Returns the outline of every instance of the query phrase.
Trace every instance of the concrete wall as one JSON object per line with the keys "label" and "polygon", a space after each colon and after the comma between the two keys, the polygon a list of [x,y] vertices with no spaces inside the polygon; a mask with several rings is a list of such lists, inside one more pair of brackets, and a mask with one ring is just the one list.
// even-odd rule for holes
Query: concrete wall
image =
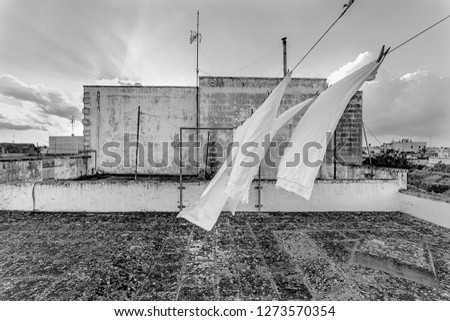
{"label": "concrete wall", "polygon": [[[336,147],[339,155],[338,157],[338,161],[343,161],[348,164],[353,164],[360,165],[362,162],[362,101],[362,92],[357,92],[347,106],[345,111],[336,128]],[[327,154],[330,160],[334,152],[331,149]]]}
{"label": "concrete wall", "polygon": [[7,182],[19,182],[34,181],[40,178],[42,170],[42,160],[36,159],[21,160],[11,159],[12,160],[4,159],[0,159],[0,183]]}
{"label": "concrete wall", "polygon": [[[85,147],[90,150],[97,150],[97,171],[116,174],[127,174],[134,173],[135,167],[135,147],[137,128],[137,107],[141,107],[140,134],[139,141],[143,143],[144,148],[140,155],[138,174],[179,174],[178,166],[173,166],[173,154],[178,152],[178,148],[174,151],[169,144],[169,150],[168,166],[159,168],[149,165],[148,161],[149,143],[154,143],[153,152],[156,161],[160,161],[162,156],[162,142],[171,143],[179,132],[179,127],[196,127],[196,87],[162,87],[108,86],[84,86],[83,111],[84,117],[83,121],[84,127]],[[110,151],[120,155],[120,160],[117,164],[113,164],[116,158],[109,156],[103,152],[103,146],[110,141],[121,145],[118,148],[111,146]],[[128,133],[132,144],[125,146],[123,136]],[[197,173],[191,168],[187,168],[184,173]],[[125,157],[125,150],[129,150],[129,156]],[[188,157],[183,153],[183,158]]]}
{"label": "concrete wall", "polygon": [[442,163],[448,165],[450,165],[450,158],[429,158],[428,163],[428,165],[432,166],[437,164],[441,162]]}
{"label": "concrete wall", "polygon": [[[407,176],[408,170],[392,168],[388,168],[374,167],[373,169],[369,166],[352,166],[354,165],[346,166],[336,164],[336,179],[352,179],[354,180],[369,179],[373,173],[373,179],[384,180],[399,179],[400,189],[407,189]],[[334,179],[334,165],[322,165],[318,174],[318,179],[322,179],[327,180]]]}
{"label": "concrete wall", "polygon": [[[0,184],[0,210],[22,210],[84,212],[106,212],[111,211],[116,212],[151,211],[178,212],[179,191],[177,182],[133,181],[60,181],[58,182],[39,182],[35,185],[31,183],[15,184]],[[274,182],[262,182],[262,211],[282,211],[292,212],[315,211],[393,211],[398,210],[398,182],[394,180],[387,181],[373,180],[369,181],[318,181],[309,202],[289,192],[276,188]],[[206,187],[207,182],[185,183],[186,188],[183,192],[184,205],[189,206],[199,199],[200,195]],[[257,191],[254,184],[250,192],[249,204],[239,206],[239,211],[257,211]]]}
{"label": "concrete wall", "polygon": [[10,160],[4,159],[0,160],[0,183],[21,182],[32,182],[44,180],[54,180],[73,179],[92,174],[93,172],[93,165],[90,155],[66,156],[54,158],[29,159],[21,160]]}
{"label": "concrete wall", "polygon": [[400,211],[439,225],[450,228],[450,203],[435,200],[423,197],[416,196],[410,195],[403,193],[399,193],[400,207]]}
{"label": "concrete wall", "polygon": [[[205,127],[237,127],[257,109],[281,80],[277,78],[231,77],[200,77],[200,124]],[[350,164],[361,164],[362,158],[362,92],[358,92],[349,103],[336,129],[339,153],[344,161]],[[279,109],[279,113],[311,97],[318,92],[327,88],[326,79],[319,79],[293,78],[284,95]],[[279,143],[284,142],[289,142],[293,131],[300,118],[296,117],[278,132],[274,140]],[[276,178],[277,166],[272,167],[262,164],[261,169],[261,177],[268,179]],[[226,136],[229,132],[211,132],[212,138],[222,143],[231,141],[231,137]],[[280,150],[271,149],[270,159],[278,164],[284,148]],[[334,154],[327,152],[327,157]]]}
{"label": "concrete wall", "polygon": [[[162,154],[161,142],[172,142],[181,127],[195,127],[197,123],[196,87],[189,87],[84,86],[84,144],[86,149],[97,151],[97,171],[116,174],[128,174],[135,172],[135,144],[125,146],[123,134],[128,133],[131,142],[135,142],[137,126],[137,106],[141,107],[142,114],[140,122],[140,142],[144,142],[144,148],[138,174],[161,174],[178,175],[180,169],[173,164],[175,154],[180,150],[169,147],[168,166],[158,167],[151,165],[148,161],[148,142],[154,142],[154,152],[156,159]],[[281,80],[276,78],[212,77],[200,77],[199,102],[199,127],[234,128],[239,125],[257,109]],[[337,128],[340,152],[345,161],[354,164],[360,164],[362,155],[361,142],[362,93],[357,93],[350,102]],[[279,113],[326,88],[326,79],[297,79],[292,80],[283,98]],[[225,147],[232,139],[232,130],[209,131],[209,141]],[[278,142],[288,142],[299,119],[297,117],[281,129],[274,139]],[[262,165],[262,178],[275,178],[277,167]],[[110,146],[109,150],[122,160],[115,165],[116,157],[105,153],[103,148],[108,141],[118,143],[121,147]],[[199,131],[200,147],[206,146],[208,141],[208,131]],[[277,164],[282,153],[275,149],[271,149],[271,159]],[[190,167],[184,169],[184,174],[197,174],[200,170]],[[197,130],[185,130],[183,141],[190,135],[197,136]],[[204,164],[206,157],[203,147],[198,153],[199,160]],[[183,160],[187,159],[187,151],[183,148]],[[124,150],[129,151],[128,157]]]}
{"label": "concrete wall", "polygon": [[83,142],[85,138],[82,136],[50,136],[49,141],[48,154],[78,154],[79,152],[84,150]]}

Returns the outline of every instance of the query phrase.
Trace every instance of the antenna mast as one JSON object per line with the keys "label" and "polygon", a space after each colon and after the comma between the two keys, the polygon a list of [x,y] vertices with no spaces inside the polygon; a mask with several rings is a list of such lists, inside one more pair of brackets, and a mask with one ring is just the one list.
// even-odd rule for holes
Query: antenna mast
{"label": "antenna mast", "polygon": [[197,48],[196,65],[196,85],[198,88],[199,84],[199,69],[198,65],[199,61],[199,24],[199,9],[197,12],[197,21],[196,44]]}

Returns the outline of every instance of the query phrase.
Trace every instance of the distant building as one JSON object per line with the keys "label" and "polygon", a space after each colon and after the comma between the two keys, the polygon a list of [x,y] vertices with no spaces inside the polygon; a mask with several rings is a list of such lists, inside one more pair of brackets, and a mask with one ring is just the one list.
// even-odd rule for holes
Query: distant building
{"label": "distant building", "polygon": [[450,148],[448,147],[431,147],[427,150],[427,154],[429,155],[429,165],[434,165],[440,163],[450,165]]}
{"label": "distant building", "polygon": [[3,158],[18,158],[30,156],[35,156],[39,154],[39,151],[34,144],[24,143],[0,143],[0,157]]}
{"label": "distant building", "polygon": [[[371,146],[371,144],[369,144],[369,147],[370,153],[372,157],[376,156],[382,153],[382,147],[380,146]],[[368,151],[367,146],[364,146],[363,149],[363,158],[367,158],[368,156]]]}
{"label": "distant building", "polygon": [[77,154],[80,152],[84,151],[83,140],[83,136],[50,136],[49,139],[48,154]]}
{"label": "distant building", "polygon": [[448,147],[431,147],[427,149],[427,154],[430,156],[428,157],[437,158],[450,158],[450,148]]}
{"label": "distant building", "polygon": [[393,141],[390,143],[384,143],[382,146],[382,150],[384,151],[388,150],[392,150],[400,152],[411,153],[419,153],[426,150],[428,144],[424,141],[420,142],[415,142],[410,139],[406,138],[396,142],[397,141]]}

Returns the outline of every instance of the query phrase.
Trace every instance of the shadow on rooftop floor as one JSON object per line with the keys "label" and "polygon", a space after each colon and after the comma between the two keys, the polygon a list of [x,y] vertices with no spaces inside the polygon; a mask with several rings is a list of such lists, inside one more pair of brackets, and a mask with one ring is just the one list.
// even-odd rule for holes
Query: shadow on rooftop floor
{"label": "shadow on rooftop floor", "polygon": [[[450,300],[450,230],[440,227],[398,212],[380,213],[371,212],[359,213],[240,213],[234,217],[224,212],[212,232],[206,232],[171,214],[163,213],[111,213],[105,214],[0,212],[0,300]],[[428,282],[422,282],[420,276],[425,276]],[[375,260],[361,261],[361,257]]]}

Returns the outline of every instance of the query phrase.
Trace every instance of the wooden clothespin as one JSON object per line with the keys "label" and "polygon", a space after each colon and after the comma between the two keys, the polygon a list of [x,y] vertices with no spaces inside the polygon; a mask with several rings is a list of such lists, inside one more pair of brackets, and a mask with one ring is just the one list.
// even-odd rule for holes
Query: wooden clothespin
{"label": "wooden clothespin", "polygon": [[391,48],[390,46],[385,52],[385,45],[383,45],[377,60],[376,62],[378,63],[384,59],[384,58],[389,52]]}
{"label": "wooden clothespin", "polygon": [[354,2],[354,0],[350,0],[348,4],[344,4],[343,8],[349,8]]}

